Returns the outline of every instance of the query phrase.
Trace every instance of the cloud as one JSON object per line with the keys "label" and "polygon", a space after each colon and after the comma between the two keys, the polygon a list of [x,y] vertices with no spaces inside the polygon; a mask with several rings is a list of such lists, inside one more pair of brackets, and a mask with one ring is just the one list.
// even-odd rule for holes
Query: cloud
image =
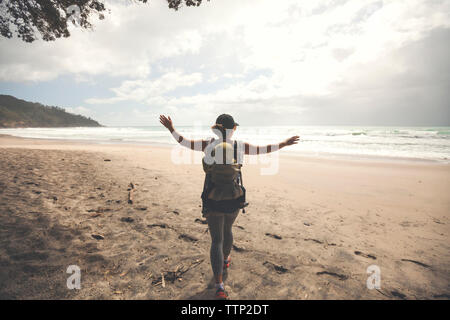
{"label": "cloud", "polygon": [[178,88],[194,86],[202,81],[202,73],[183,74],[180,70],[177,71],[169,72],[154,80],[144,80],[140,79],[136,80],[128,80],[123,82],[119,87],[110,89],[115,93],[114,97],[103,99],[92,98],[86,100],[86,103],[93,104],[105,104],[114,103],[122,101],[152,102],[156,99],[162,99],[162,95],[169,93]]}
{"label": "cloud", "polygon": [[[364,121],[387,122],[404,114],[404,104],[414,105],[415,110],[442,99],[441,78],[434,65],[417,64],[420,54],[430,56],[433,49],[446,50],[435,39],[437,30],[448,37],[445,30],[450,28],[450,1],[400,0],[369,1],[353,0],[328,0],[312,1],[234,0],[206,2],[197,8],[185,8],[176,12],[167,9],[165,1],[152,0],[148,5],[126,5],[122,2],[109,1],[113,13],[97,24],[93,32],[74,30],[72,37],[51,43],[36,42],[25,44],[17,40],[0,40],[0,81],[47,81],[63,75],[70,75],[80,82],[94,83],[99,76],[114,78],[116,84],[106,92],[100,92],[83,101],[93,108],[105,105],[132,110],[126,120],[134,124],[145,115],[168,111],[189,113],[183,120],[209,119],[221,111],[235,112],[249,122],[271,122],[276,116],[286,122],[319,122],[340,123]],[[442,107],[433,110],[442,116]],[[421,43],[430,44],[430,48],[420,47]],[[392,110],[386,111],[385,105],[391,106]],[[123,111],[113,110],[116,115]],[[417,91],[413,92],[412,81]]]}

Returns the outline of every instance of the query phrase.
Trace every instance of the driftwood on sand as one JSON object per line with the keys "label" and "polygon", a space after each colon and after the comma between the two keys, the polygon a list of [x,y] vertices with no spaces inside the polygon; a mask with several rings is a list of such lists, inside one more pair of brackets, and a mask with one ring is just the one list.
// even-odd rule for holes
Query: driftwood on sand
{"label": "driftwood on sand", "polygon": [[131,182],[130,182],[128,190],[129,191],[128,196],[128,203],[131,204],[133,203],[133,197],[134,199],[133,195],[135,188],[134,189],[134,184]]}

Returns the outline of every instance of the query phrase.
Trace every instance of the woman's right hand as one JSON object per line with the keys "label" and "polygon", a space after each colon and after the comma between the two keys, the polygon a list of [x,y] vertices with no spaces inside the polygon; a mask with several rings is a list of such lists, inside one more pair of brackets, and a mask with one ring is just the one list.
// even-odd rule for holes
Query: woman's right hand
{"label": "woman's right hand", "polygon": [[160,115],[160,123],[165,127],[171,132],[175,131],[174,130],[173,123],[169,115],[168,117],[167,117],[163,115]]}

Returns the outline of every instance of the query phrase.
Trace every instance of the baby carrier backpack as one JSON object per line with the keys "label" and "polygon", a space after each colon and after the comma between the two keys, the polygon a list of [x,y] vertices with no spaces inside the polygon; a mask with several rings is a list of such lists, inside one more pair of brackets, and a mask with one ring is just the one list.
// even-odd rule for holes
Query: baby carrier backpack
{"label": "baby carrier backpack", "polygon": [[[233,163],[228,163],[225,161],[222,163],[216,163],[216,160],[212,161],[212,164],[208,164],[203,157],[203,168],[205,172],[205,178],[203,190],[201,197],[202,201],[202,212],[204,216],[209,212],[214,212],[231,213],[241,209],[243,209],[243,213],[245,213],[245,207],[249,206],[246,200],[246,190],[243,184],[242,173],[241,169],[243,165],[238,163],[237,141],[235,141],[233,147],[234,154]],[[210,155],[215,159],[214,149]],[[213,138],[210,145],[212,146]]]}

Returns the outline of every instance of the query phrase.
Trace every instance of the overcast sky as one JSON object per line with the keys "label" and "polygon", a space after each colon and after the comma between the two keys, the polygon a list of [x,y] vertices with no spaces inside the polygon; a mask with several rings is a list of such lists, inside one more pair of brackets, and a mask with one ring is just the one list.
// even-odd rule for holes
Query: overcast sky
{"label": "overcast sky", "polygon": [[70,111],[89,116],[106,125],[157,125],[159,113],[170,114],[177,125],[210,124],[221,112],[231,113],[241,125],[275,124],[334,125],[450,125],[450,0],[411,0],[375,1],[353,0],[278,0],[212,0],[197,8],[183,8],[177,12],[168,9],[165,0],[151,0],[149,4],[135,5],[128,1],[109,1],[106,5],[112,10],[103,21],[96,21],[93,32],[71,27],[72,37],[51,42],[36,41],[30,44],[14,39],[0,39],[0,93],[13,95],[19,98],[64,107]]}

